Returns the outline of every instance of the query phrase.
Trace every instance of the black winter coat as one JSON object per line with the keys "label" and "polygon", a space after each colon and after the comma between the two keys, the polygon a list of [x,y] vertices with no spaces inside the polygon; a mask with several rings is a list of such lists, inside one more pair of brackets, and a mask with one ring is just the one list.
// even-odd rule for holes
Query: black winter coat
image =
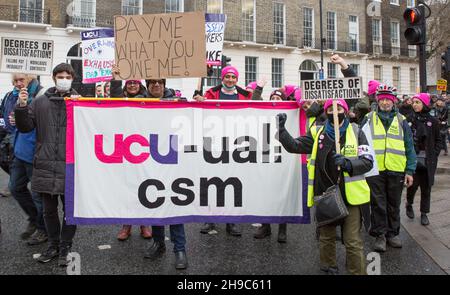
{"label": "black winter coat", "polygon": [[65,193],[66,148],[66,107],[64,97],[79,94],[74,90],[62,95],[57,92],[55,87],[47,90],[45,94],[35,99],[29,106],[23,107],[17,107],[15,111],[16,124],[19,131],[25,133],[29,132],[36,128],[36,132],[37,138],[35,156],[33,162],[33,171],[31,183],[32,191],[54,195],[61,195]]}
{"label": "black winter coat", "polygon": [[415,113],[414,116],[409,119],[411,127],[413,134],[414,142],[416,153],[419,153],[420,150],[426,150],[426,162],[428,178],[431,187],[434,183],[434,177],[436,172],[437,166],[438,157],[442,146],[442,138],[440,135],[440,122],[435,118],[430,115],[429,112],[419,114]]}

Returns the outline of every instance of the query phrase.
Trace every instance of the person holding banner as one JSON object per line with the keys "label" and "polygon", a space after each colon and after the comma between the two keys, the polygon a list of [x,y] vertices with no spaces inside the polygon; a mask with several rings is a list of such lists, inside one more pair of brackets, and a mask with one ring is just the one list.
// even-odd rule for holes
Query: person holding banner
{"label": "person holding banner", "polygon": [[[173,98],[178,97],[176,92],[174,89],[168,88],[166,86],[166,79],[148,79],[147,81],[146,79],[146,84],[150,99],[151,98]],[[181,92],[179,94],[181,97]]]}
{"label": "person holding banner", "polygon": [[368,177],[367,180],[371,190],[371,225],[370,234],[376,238],[374,246],[374,250],[378,252],[386,252],[386,242],[393,248],[402,248],[402,242],[399,236],[400,226],[400,208],[402,191],[404,186],[409,187],[413,184],[413,176],[416,169],[416,156],[411,129],[405,117],[400,114],[395,106],[397,100],[397,88],[382,84],[377,89],[376,97],[378,101],[378,109],[368,114],[362,123],[362,127],[368,124],[372,133],[373,145],[376,156],[379,175]]}
{"label": "person holding banner", "polygon": [[[18,105],[15,110],[15,117],[18,130],[23,133],[27,133],[36,128],[37,142],[37,147],[33,165],[31,188],[33,192],[40,193],[43,201],[44,211],[44,218],[50,246],[37,260],[42,263],[47,263],[59,256],[58,264],[65,267],[68,263],[67,258],[71,248],[76,229],[76,225],[67,225],[65,217],[65,185],[66,163],[66,110],[65,97],[78,97],[78,93],[72,88],[72,83],[75,76],[75,72],[70,64],[62,63],[55,67],[53,71],[53,79],[55,86],[47,90],[44,95],[38,97],[29,104],[27,96],[20,96]],[[60,198],[63,205],[63,221],[61,226],[58,211],[58,198]]]}
{"label": "person holding banner", "polygon": [[336,154],[336,139],[333,112],[333,100],[331,99],[325,103],[324,108],[328,118],[324,126],[314,135],[309,132],[305,136],[294,139],[285,128],[287,118],[286,114],[278,114],[277,118],[279,123],[277,137],[288,153],[311,154],[311,158],[308,164],[308,176],[309,180],[308,191],[308,207],[312,207],[314,203],[314,196],[320,196],[333,186],[338,184],[342,196],[349,213],[347,217],[336,222],[320,227],[320,269],[328,274],[338,274],[338,269],[336,258],[336,226],[340,225],[343,230],[343,238],[347,256],[346,266],[349,274],[362,275],[366,273],[363,241],[361,236],[362,216],[360,207],[370,201],[370,191],[363,175],[371,170],[373,165],[373,159],[368,150],[368,143],[365,135],[356,124],[350,124],[348,117],[348,106],[344,99],[337,100],[339,129],[339,141],[342,148],[340,153]]}
{"label": "person holding banner", "polygon": [[414,137],[414,145],[417,156],[417,168],[415,172],[413,185],[407,191],[406,215],[411,219],[415,218],[412,206],[416,192],[420,185],[421,197],[420,207],[421,217],[421,224],[425,226],[429,225],[429,221],[427,215],[430,211],[431,188],[434,183],[434,177],[437,167],[438,157],[443,143],[440,133],[439,121],[430,115],[430,96],[427,92],[414,95],[413,99],[414,116],[410,117],[411,127]]}

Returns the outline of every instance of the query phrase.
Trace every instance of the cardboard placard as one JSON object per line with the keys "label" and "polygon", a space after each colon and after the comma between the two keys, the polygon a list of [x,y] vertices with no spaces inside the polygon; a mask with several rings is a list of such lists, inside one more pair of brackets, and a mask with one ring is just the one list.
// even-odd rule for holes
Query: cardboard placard
{"label": "cardboard placard", "polygon": [[116,62],[120,69],[120,79],[125,80],[157,79],[164,78],[186,78],[206,76],[206,66],[205,57],[206,53],[205,34],[205,15],[201,12],[193,12],[191,13],[180,13],[122,16],[116,16],[114,25],[116,46],[115,52]]}
{"label": "cardboard placard", "polygon": [[205,32],[206,36],[206,59],[208,65],[216,66],[220,66],[221,64],[222,55],[225,31],[226,21],[227,17],[223,14],[205,14],[206,22]]}
{"label": "cardboard placard", "polygon": [[362,86],[362,77],[354,77],[352,78],[326,79],[327,80],[312,80],[302,81],[302,99],[307,100],[316,100],[339,99],[359,99],[363,97]]}
{"label": "cardboard placard", "polygon": [[99,30],[85,31],[81,33],[82,42],[81,47],[82,47],[83,69],[83,82],[84,84],[110,81],[112,78],[112,66],[114,63],[115,54],[114,37],[114,31],[111,29],[97,29]]}
{"label": "cardboard placard", "polygon": [[22,73],[38,75],[51,75],[53,67],[53,45],[53,41],[49,40],[22,39],[18,38],[2,37],[1,40],[1,47],[0,72],[17,73]]}

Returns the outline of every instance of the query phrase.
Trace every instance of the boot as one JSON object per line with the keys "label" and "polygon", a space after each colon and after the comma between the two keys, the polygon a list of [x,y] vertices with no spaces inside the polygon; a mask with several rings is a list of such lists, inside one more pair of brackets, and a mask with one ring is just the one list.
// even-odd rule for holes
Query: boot
{"label": "boot", "polygon": [[428,218],[426,214],[424,213],[422,213],[421,216],[421,224],[424,226],[428,226],[430,223]]}
{"label": "boot", "polygon": [[226,224],[226,229],[227,233],[233,236],[237,236],[236,237],[243,235],[242,234],[239,228],[236,224],[231,223],[227,224],[229,223]]}
{"label": "boot", "polygon": [[399,236],[398,235],[396,236],[387,238],[387,244],[390,246],[394,248],[402,248],[402,242]]}
{"label": "boot", "polygon": [[123,225],[123,227],[120,231],[117,237],[117,238],[119,241],[123,241],[127,240],[130,236],[131,234],[131,230],[132,226],[130,225]]}
{"label": "boot", "polygon": [[406,206],[406,214],[408,218],[413,219],[414,219],[415,215],[411,204],[407,203]]}
{"label": "boot", "polygon": [[152,233],[150,228],[148,227],[150,226],[140,226],[140,231],[141,237],[145,239],[149,239],[152,238]]}
{"label": "boot", "polygon": [[175,252],[175,267],[177,270],[181,270],[186,269],[188,265],[186,253],[185,251]]}
{"label": "boot", "polygon": [[386,250],[386,239],[384,235],[381,235],[376,238],[374,245],[374,251],[379,252],[385,252]]}
{"label": "boot", "polygon": [[262,239],[271,235],[271,228],[270,224],[262,224],[261,227],[259,227],[254,235],[254,238],[257,239]]}
{"label": "boot", "polygon": [[144,257],[150,259],[155,259],[159,257],[163,254],[165,253],[166,249],[164,241],[160,242],[156,241],[153,241],[153,242],[149,248],[148,248]]}
{"label": "boot", "polygon": [[286,243],[287,241],[287,224],[279,224],[278,237],[278,242],[281,243]]}
{"label": "boot", "polygon": [[37,228],[35,224],[30,222],[28,224],[26,229],[20,236],[22,240],[27,240],[29,238],[36,232]]}

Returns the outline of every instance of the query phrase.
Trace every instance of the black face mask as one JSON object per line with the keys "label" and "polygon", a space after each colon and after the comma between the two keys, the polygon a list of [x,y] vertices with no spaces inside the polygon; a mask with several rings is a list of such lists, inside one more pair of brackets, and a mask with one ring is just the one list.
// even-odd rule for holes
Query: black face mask
{"label": "black face mask", "polygon": [[[339,113],[338,116],[339,120],[339,124],[343,124],[341,123],[344,122],[345,118],[346,118],[345,113]],[[334,118],[333,114],[327,114],[327,117],[330,123],[333,124],[334,122]]]}

